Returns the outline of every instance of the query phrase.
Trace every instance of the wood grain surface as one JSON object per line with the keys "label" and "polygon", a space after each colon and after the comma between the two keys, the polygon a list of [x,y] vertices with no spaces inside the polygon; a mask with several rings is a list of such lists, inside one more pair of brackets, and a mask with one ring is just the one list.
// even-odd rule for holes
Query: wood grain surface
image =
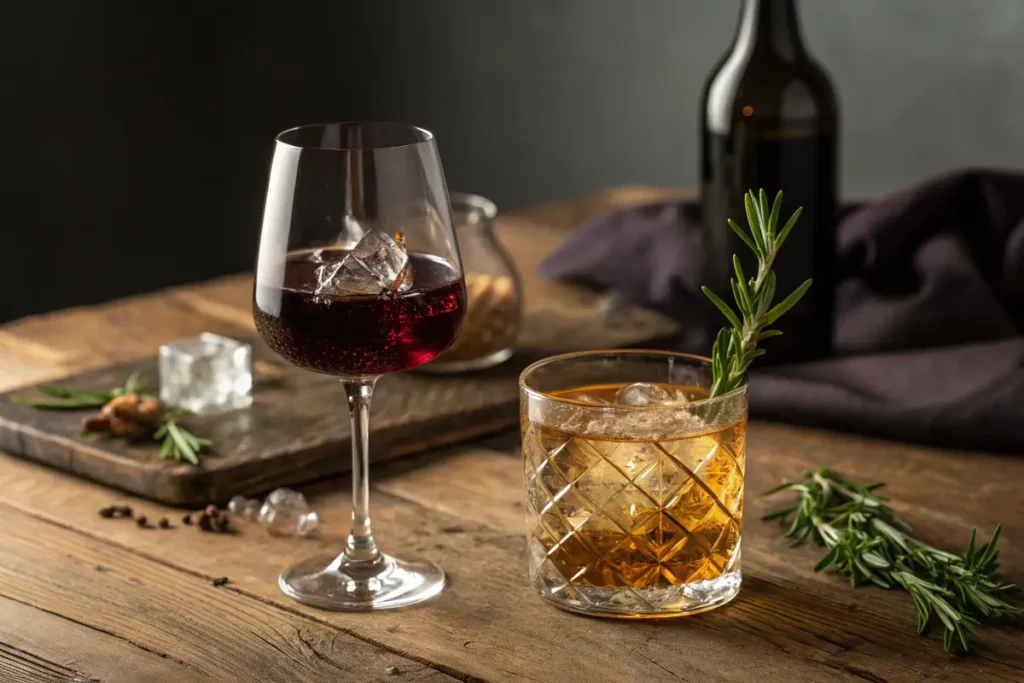
{"label": "wood grain surface", "polygon": [[[830,465],[853,477],[885,480],[896,507],[924,538],[945,549],[961,550],[972,525],[985,533],[1003,522],[1002,556],[1006,579],[1024,583],[1024,499],[1017,493],[1024,476],[1024,458],[922,448],[826,432],[753,422],[749,434],[742,593],[722,609],[684,619],[629,623],[568,615],[542,602],[527,586],[519,435],[513,433],[381,464],[374,469],[372,503],[375,534],[382,549],[399,554],[424,556],[442,563],[450,578],[443,594],[421,606],[373,614],[344,614],[321,611],[290,601],[276,587],[276,573],[301,558],[342,545],[349,517],[348,481],[333,477],[302,488],[324,519],[323,534],[309,539],[271,537],[242,522],[236,535],[211,534],[176,524],[172,529],[140,529],[129,521],[102,519],[98,507],[124,501],[150,517],[176,514],[170,509],[11,455],[0,454],[0,681],[91,681],[135,683],[153,681],[303,682],[422,681],[586,683],[623,682],[863,683],[1024,682],[1024,631],[1010,626],[984,628],[985,640],[967,656],[946,656],[936,633],[917,637],[912,606],[904,595],[868,587],[854,590],[833,574],[811,572],[818,551],[788,548],[776,525],[756,520],[772,504],[757,493],[809,466]],[[218,325],[240,334],[234,315],[233,284],[224,281],[156,294],[139,305],[166,311],[188,306],[178,328],[138,325],[136,302],[101,306],[100,325],[84,309],[15,323],[0,332],[0,380],[6,387],[149,355],[154,344]],[[658,196],[648,190],[621,190],[584,202],[543,207],[528,218],[564,226],[594,212]],[[107,339],[112,319],[135,331],[122,356]],[[85,331],[68,339],[65,315]],[[223,575],[230,581],[220,588],[210,582]]]}
{"label": "wood grain surface", "polygon": [[[255,338],[248,338],[254,345],[254,400],[253,407],[213,416],[193,416],[185,423],[196,433],[213,440],[216,449],[195,466],[159,460],[157,444],[81,435],[81,420],[89,411],[44,411],[11,403],[12,395],[33,395],[30,386],[0,396],[0,449],[155,500],[173,504],[198,506],[348,471],[351,467],[349,422],[343,394],[337,380],[290,366]],[[677,327],[664,317],[584,290],[546,281],[535,274],[537,251],[513,251],[523,273],[526,307],[517,353],[503,365],[483,372],[455,375],[401,373],[383,377],[377,384],[371,411],[371,461],[376,462],[466,440],[518,424],[518,373],[530,362],[553,354],[582,349],[634,346],[666,339]],[[87,325],[96,334],[135,339],[151,325],[140,317],[151,311],[154,333],[174,335],[165,316],[182,301],[210,319],[209,331],[221,331],[221,323],[252,325],[250,312],[236,308],[239,302],[248,307],[250,284],[243,277],[227,287],[223,281],[211,285],[210,293],[235,301],[235,306],[205,297],[188,288],[159,299],[142,297],[146,309],[129,313],[117,303],[96,314],[104,323]],[[158,374],[155,357],[101,367],[55,380],[62,385],[103,391],[120,385],[135,371],[155,382]],[[560,230],[525,219],[509,219],[502,224],[505,231],[535,247],[561,235]],[[23,347],[37,359],[75,358],[31,341]],[[86,318],[76,311],[65,314],[81,325]],[[174,326],[185,323],[172,316]],[[29,320],[11,326],[29,326]]]}

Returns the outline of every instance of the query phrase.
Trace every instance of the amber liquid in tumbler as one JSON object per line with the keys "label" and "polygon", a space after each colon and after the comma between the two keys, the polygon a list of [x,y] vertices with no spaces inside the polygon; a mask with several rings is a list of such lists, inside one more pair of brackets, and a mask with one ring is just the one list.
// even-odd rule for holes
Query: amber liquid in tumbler
{"label": "amber liquid in tumbler", "polygon": [[[624,599],[638,601],[640,612],[652,606],[643,601],[644,591],[671,596],[665,589],[717,579],[738,570],[741,538],[746,419],[721,429],[698,434],[685,430],[677,437],[650,438],[639,429],[627,439],[596,436],[590,429],[573,431],[566,426],[533,424],[524,416],[524,461],[532,514],[529,533],[533,553],[546,553],[539,572],[554,571],[568,581],[569,589],[633,589],[638,592]],[[622,384],[579,387],[551,394],[562,399],[611,401]],[[661,385],[669,390],[680,389],[694,399],[707,398],[707,389]],[[616,609],[615,616],[630,617],[629,610]]]}

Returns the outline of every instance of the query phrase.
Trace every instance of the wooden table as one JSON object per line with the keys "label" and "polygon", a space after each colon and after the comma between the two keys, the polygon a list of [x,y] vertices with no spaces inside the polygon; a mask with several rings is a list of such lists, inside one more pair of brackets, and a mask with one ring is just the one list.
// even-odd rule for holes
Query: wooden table
{"label": "wooden table", "polygon": [[[190,682],[195,681],[545,681],[591,683],[601,681],[784,681],[862,681],[902,683],[933,681],[1024,681],[1024,633],[1010,628],[985,628],[986,643],[964,659],[943,654],[938,637],[918,638],[910,601],[902,594],[867,588],[852,590],[834,575],[812,573],[816,550],[789,550],[775,526],[757,520],[767,505],[756,493],[808,466],[827,464],[855,477],[887,480],[898,511],[914,522],[923,538],[959,550],[974,524],[987,533],[998,522],[1005,524],[1002,548],[1007,578],[1024,583],[1024,458],[943,451],[755,422],[750,429],[743,591],[733,604],[699,616],[656,623],[627,623],[572,616],[542,603],[527,586],[524,555],[522,481],[515,434],[379,467],[373,474],[373,519],[378,542],[388,551],[429,556],[443,564],[451,580],[441,596],[422,606],[375,614],[339,614],[309,608],[287,599],[275,586],[278,570],[321,549],[338,548],[347,529],[348,495],[344,481],[323,481],[305,489],[324,518],[327,533],[318,540],[270,538],[251,525],[235,536],[205,534],[186,527],[163,531],[98,517],[98,507],[121,500],[153,518],[181,514],[0,453],[0,681]],[[0,328],[0,387],[10,387],[106,363],[152,354],[160,343],[206,330],[238,335],[251,331],[248,278],[238,276],[105,304],[24,319]],[[499,231],[528,270],[563,234],[538,223],[566,229],[591,214],[665,194],[635,188],[610,191],[584,201],[553,204],[504,219]],[[229,576],[230,584],[214,588],[212,578]],[[530,278],[532,292],[549,285]]]}

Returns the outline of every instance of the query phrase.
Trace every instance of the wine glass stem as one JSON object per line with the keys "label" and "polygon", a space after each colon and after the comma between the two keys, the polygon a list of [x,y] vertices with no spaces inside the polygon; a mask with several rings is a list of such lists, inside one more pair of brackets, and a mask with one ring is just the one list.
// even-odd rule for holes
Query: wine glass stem
{"label": "wine glass stem", "polygon": [[372,538],[369,508],[369,474],[368,469],[369,411],[376,378],[364,380],[343,380],[348,402],[351,422],[352,448],[352,478],[353,496],[352,523],[343,558],[350,562],[364,562],[373,563],[381,557]]}

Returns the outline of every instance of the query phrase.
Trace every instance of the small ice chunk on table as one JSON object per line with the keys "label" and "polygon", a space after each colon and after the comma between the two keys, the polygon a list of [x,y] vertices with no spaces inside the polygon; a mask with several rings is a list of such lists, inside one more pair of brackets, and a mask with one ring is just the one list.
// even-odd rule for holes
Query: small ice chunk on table
{"label": "small ice chunk on table", "polygon": [[303,494],[288,488],[278,488],[268,495],[258,513],[257,521],[267,532],[273,535],[294,535],[307,536],[319,527],[319,519],[317,513],[311,510]]}
{"label": "small ice chunk on table", "polygon": [[[402,233],[396,233],[396,240],[382,232],[370,231],[363,236],[352,250],[339,261],[322,263],[316,268],[317,284],[315,292],[316,296],[361,294],[374,295],[407,289],[411,284],[407,269],[409,260]],[[313,254],[314,261],[322,259],[323,250],[315,250]]]}

